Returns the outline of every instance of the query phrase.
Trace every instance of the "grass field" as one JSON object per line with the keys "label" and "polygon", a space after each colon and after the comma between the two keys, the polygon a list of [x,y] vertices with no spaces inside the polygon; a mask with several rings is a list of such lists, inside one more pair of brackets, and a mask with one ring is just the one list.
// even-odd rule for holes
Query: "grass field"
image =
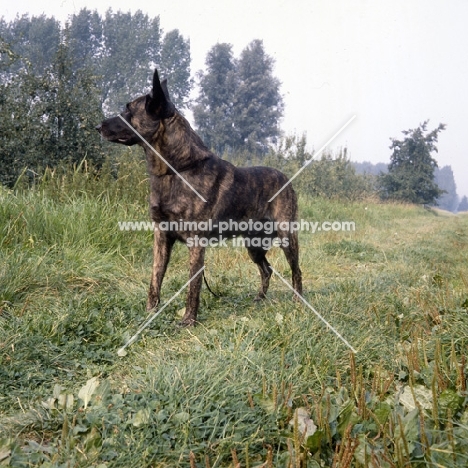
{"label": "grass field", "polygon": [[[205,276],[218,297],[203,289],[198,328],[177,329],[185,298],[182,293],[141,335],[122,359],[116,353],[146,320],[145,304],[151,266],[151,232],[119,232],[118,221],[147,220],[146,189],[143,166],[131,161],[116,181],[106,176],[97,181],[87,172],[76,171],[65,176],[50,173],[34,190],[0,191],[0,466],[87,467],[339,467],[468,466],[467,346],[468,342],[468,216],[446,216],[414,206],[307,199],[300,199],[300,218],[312,221],[355,221],[355,232],[302,232],[300,237],[305,299],[357,350],[356,355],[304,305],[293,301],[292,294],[279,278],[273,277],[267,299],[260,304],[252,301],[260,282],[256,269],[243,249],[208,249]],[[163,285],[162,304],[171,298],[188,280],[188,249],[180,244],[175,251]],[[282,254],[277,248],[269,256],[272,266],[290,282],[290,272]]]}

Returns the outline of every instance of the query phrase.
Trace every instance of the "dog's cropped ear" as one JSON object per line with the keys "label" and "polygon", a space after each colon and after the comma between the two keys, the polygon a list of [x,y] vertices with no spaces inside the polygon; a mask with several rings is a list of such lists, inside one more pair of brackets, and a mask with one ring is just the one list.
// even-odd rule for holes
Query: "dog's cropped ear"
{"label": "dog's cropped ear", "polygon": [[169,91],[168,90],[167,83],[167,79],[163,79],[160,83],[162,89],[165,97],[167,101],[170,101]]}
{"label": "dog's cropped ear", "polygon": [[146,96],[146,103],[145,107],[147,112],[153,117],[159,119],[167,118],[173,116],[175,112],[175,107],[170,100],[167,87],[167,79],[160,82],[157,70],[155,70],[153,77],[153,85],[151,93]]}

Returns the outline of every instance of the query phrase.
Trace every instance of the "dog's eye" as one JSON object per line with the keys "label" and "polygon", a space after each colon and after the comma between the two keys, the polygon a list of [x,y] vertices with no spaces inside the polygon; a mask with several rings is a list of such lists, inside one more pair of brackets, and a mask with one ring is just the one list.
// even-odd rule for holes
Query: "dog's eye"
{"label": "dog's eye", "polygon": [[123,112],[123,114],[129,115],[133,115],[132,114],[129,104],[126,104],[125,108]]}

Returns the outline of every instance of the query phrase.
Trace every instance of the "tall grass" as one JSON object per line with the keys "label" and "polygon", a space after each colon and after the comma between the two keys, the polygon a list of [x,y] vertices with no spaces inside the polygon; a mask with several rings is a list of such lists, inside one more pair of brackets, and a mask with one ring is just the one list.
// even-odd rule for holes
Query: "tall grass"
{"label": "tall grass", "polygon": [[[252,301],[259,284],[257,270],[242,249],[208,249],[206,275],[218,298],[203,290],[199,327],[182,331],[175,326],[184,307],[184,295],[179,296],[135,342],[124,359],[116,353],[146,319],[145,300],[151,265],[151,234],[147,232],[121,232],[117,221],[147,219],[147,185],[144,163],[130,154],[119,166],[108,164],[98,178],[83,164],[73,170],[49,172],[30,189],[0,190],[0,463],[12,466],[204,467],[433,466],[465,466],[468,458],[467,362],[468,316],[468,217],[443,217],[415,206],[300,197],[300,217],[312,221],[355,221],[355,232],[301,232],[300,237],[305,299],[358,350],[356,355],[303,304],[294,302],[287,287],[274,276],[267,299],[259,304]],[[187,249],[180,244],[175,250],[163,287],[163,303],[188,281]],[[274,249],[269,256],[272,266],[289,281],[290,272],[282,253]]]}

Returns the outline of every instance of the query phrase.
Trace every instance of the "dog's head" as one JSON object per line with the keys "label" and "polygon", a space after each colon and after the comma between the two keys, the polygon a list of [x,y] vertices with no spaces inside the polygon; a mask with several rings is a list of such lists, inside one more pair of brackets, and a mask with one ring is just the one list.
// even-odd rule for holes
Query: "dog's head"
{"label": "dog's head", "polygon": [[143,143],[141,136],[146,140],[150,140],[157,131],[162,120],[170,118],[176,113],[174,104],[170,100],[166,80],[160,81],[157,70],[155,70],[153,77],[153,86],[149,95],[142,96],[127,104],[125,109],[120,115],[104,120],[96,129],[106,140],[130,146]]}

